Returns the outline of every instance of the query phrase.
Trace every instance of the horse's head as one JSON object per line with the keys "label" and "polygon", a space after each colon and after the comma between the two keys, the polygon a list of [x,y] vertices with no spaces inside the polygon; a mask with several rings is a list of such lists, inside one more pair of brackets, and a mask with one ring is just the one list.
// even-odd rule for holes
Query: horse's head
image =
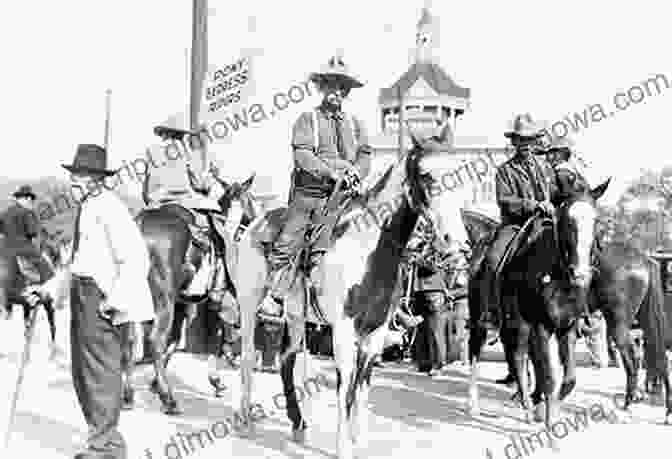
{"label": "horse's head", "polygon": [[445,123],[435,134],[425,138],[420,138],[411,131],[410,135],[413,145],[408,154],[406,165],[407,196],[412,208],[416,209],[430,222],[439,236],[437,240],[440,245],[445,243],[444,237],[447,233],[441,216],[440,205],[440,188],[436,185],[441,182],[438,174],[440,169],[434,165],[434,160],[441,157],[447,148],[452,148],[453,136],[449,123]]}
{"label": "horse's head", "polygon": [[575,188],[574,192],[566,196],[558,208],[557,221],[558,237],[562,255],[564,259],[572,285],[587,288],[591,282],[594,268],[592,263],[596,239],[596,225],[598,214],[597,201],[604,193],[610,183],[610,179],[592,190],[587,187],[581,187]]}
{"label": "horse's head", "polygon": [[[241,226],[245,227],[258,216],[259,212],[254,198],[249,190],[254,182],[256,174],[252,174],[248,179],[241,183],[234,182],[230,184],[225,180],[220,177],[219,173],[216,170],[212,173],[214,177],[222,187],[223,191],[222,195],[218,199],[218,203],[223,213],[231,220],[239,222]],[[234,211],[239,210],[240,215],[229,215]],[[234,207],[234,203],[238,203],[239,207]]]}

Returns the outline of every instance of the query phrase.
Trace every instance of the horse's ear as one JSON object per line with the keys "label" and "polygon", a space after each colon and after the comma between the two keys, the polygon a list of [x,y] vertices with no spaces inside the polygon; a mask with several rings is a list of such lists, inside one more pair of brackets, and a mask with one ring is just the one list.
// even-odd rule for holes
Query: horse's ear
{"label": "horse's ear", "polygon": [[254,172],[250,177],[241,184],[241,191],[243,192],[247,192],[252,185],[256,176],[256,172]]}
{"label": "horse's ear", "polygon": [[590,191],[592,198],[596,201],[604,194],[610,183],[611,179],[611,176],[610,178],[606,180],[606,181]]}

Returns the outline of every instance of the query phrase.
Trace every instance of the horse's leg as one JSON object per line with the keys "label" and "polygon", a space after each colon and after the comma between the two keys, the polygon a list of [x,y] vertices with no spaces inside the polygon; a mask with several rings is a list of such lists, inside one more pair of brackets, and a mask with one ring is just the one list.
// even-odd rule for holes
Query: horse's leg
{"label": "horse's leg", "polygon": [[475,278],[469,283],[468,296],[469,320],[468,347],[469,349],[469,359],[471,364],[467,406],[466,412],[474,417],[480,416],[480,408],[478,386],[478,382],[480,378],[480,370],[479,365],[482,349],[487,339],[487,329],[481,319],[485,310],[487,310],[487,298],[478,284],[483,280]]}
{"label": "horse's leg", "polygon": [[559,356],[564,371],[564,375],[558,397],[560,401],[564,400],[574,389],[576,385],[576,361],[575,346],[577,338],[577,323],[562,333],[558,336]]}
{"label": "horse's leg", "polygon": [[604,315],[607,322],[607,327],[611,329],[616,346],[620,353],[626,375],[626,391],[623,409],[627,410],[631,404],[642,400],[636,394],[638,378],[635,370],[634,355],[634,350],[627,319],[610,311],[610,313]]}
{"label": "horse's leg", "polygon": [[224,323],[217,312],[207,308],[205,311],[205,317],[207,341],[208,365],[208,380],[214,391],[214,396],[218,398],[222,397],[228,387],[222,382],[222,377],[220,373],[224,366],[223,351],[224,329]]}
{"label": "horse's leg", "polygon": [[142,339],[142,336],[136,337],[134,332],[133,323],[126,323],[121,326],[122,340],[121,348],[122,352],[121,368],[122,372],[122,409],[127,410],[131,410],[134,405],[134,390],[131,381],[133,372],[135,365],[135,360],[133,354],[133,350],[136,339]]}
{"label": "horse's leg", "polygon": [[[518,323],[516,331],[515,344],[513,352],[514,368],[516,373],[516,377],[518,394],[520,398],[521,407],[526,413],[527,422],[530,422],[530,415],[531,401],[529,391],[529,383],[527,363],[528,360],[531,328],[529,324],[521,318]],[[541,383],[537,380],[537,384]]]}
{"label": "horse's leg", "polygon": [[303,443],[305,440],[305,433],[307,425],[302,415],[300,407],[298,403],[294,378],[294,372],[297,354],[295,350],[286,355],[281,364],[280,373],[283,387],[283,391],[286,407],[286,413],[292,424],[293,440],[298,443]]}
{"label": "horse's leg", "polygon": [[149,388],[157,393],[162,403],[162,413],[170,415],[176,415],[181,413],[174,396],[172,388],[168,382],[166,369],[168,361],[175,349],[169,349],[170,345],[169,339],[173,333],[175,315],[176,301],[173,287],[157,275],[156,268],[151,268],[149,282],[155,306],[156,314],[150,337],[151,354],[155,372],[155,376]]}
{"label": "horse's leg", "polygon": [[352,410],[355,396],[355,365],[359,352],[357,346],[357,337],[354,324],[354,319],[348,318],[341,318],[335,321],[333,329],[333,341],[334,357],[337,367],[337,391],[338,419],[337,446],[339,459],[353,459],[353,447],[351,425]]}

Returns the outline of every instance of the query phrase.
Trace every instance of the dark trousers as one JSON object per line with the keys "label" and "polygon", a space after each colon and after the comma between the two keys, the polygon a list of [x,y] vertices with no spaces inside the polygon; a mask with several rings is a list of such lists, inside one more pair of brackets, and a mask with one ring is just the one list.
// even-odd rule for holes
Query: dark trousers
{"label": "dark trousers", "polygon": [[275,357],[281,352],[283,334],[284,328],[273,324],[258,323],[255,332],[255,347],[262,352],[262,365],[269,367],[275,365]]}
{"label": "dark trousers", "polygon": [[[301,189],[294,189],[292,193],[288,207],[286,223],[273,244],[269,259],[273,272],[271,276],[274,282],[272,295],[278,297],[283,297],[288,288],[291,281],[288,275],[290,264],[304,242],[306,234],[313,224],[313,217],[315,212],[320,212],[328,198],[316,198],[303,193]],[[313,247],[315,251],[326,251],[331,236],[329,230],[323,230]]]}
{"label": "dark trousers", "polygon": [[415,313],[421,315],[425,320],[418,325],[414,346],[415,361],[420,372],[428,372],[434,368],[438,369],[447,363],[447,345],[448,338],[446,331],[449,314],[445,309],[445,297],[442,291],[419,291],[414,293],[415,299]]}
{"label": "dark trousers", "polygon": [[102,299],[102,293],[92,278],[73,276],[71,288],[71,350],[73,383],[84,417],[89,428],[88,444],[91,449],[118,453],[117,458],[126,458],[126,443],[117,429],[121,408],[122,380],[121,366],[122,356],[122,338],[119,328],[114,326],[111,321],[102,317],[98,312]]}

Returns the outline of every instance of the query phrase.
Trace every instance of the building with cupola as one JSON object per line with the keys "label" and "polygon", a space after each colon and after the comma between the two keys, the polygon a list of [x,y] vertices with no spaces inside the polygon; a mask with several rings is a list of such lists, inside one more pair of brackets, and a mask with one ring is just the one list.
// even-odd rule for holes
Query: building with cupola
{"label": "building with cupola", "polygon": [[494,177],[496,166],[506,160],[512,151],[505,147],[504,139],[497,145],[490,144],[486,138],[460,137],[459,132],[460,119],[471,112],[471,89],[459,83],[439,64],[439,21],[426,6],[421,12],[416,28],[415,43],[411,50],[412,58],[410,66],[391,86],[380,89],[378,100],[378,133],[370,139],[376,153],[374,161],[376,172],[380,173],[385,167],[396,159],[401,151],[410,147],[411,143],[406,130],[399,131],[400,120],[416,133],[423,135],[436,130],[448,122],[453,134],[451,141],[446,143],[445,151],[441,157],[439,174],[444,180],[443,193],[446,204],[457,209],[464,208],[481,212],[497,218],[499,213],[495,200]]}

